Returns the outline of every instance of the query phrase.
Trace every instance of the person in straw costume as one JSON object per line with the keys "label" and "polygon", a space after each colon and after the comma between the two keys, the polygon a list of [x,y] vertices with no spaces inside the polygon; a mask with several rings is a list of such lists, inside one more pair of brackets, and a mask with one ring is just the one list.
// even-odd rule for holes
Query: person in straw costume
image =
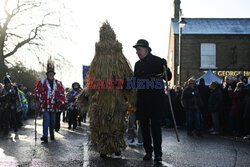
{"label": "person in straw costume", "polygon": [[127,147],[123,138],[127,128],[126,115],[128,108],[128,102],[124,99],[128,99],[130,104],[135,104],[136,99],[135,90],[127,90],[123,89],[123,79],[129,77],[133,77],[133,73],[129,64],[122,51],[122,44],[117,41],[115,33],[108,22],[105,22],[100,29],[100,41],[95,44],[95,55],[90,66],[90,68],[87,74],[87,86],[80,94],[78,98],[78,103],[83,107],[87,108],[86,105],[88,105],[89,109],[83,109],[89,111],[90,125],[90,133],[89,140],[100,154],[100,157],[104,158],[115,153],[116,156],[120,156],[122,151]]}

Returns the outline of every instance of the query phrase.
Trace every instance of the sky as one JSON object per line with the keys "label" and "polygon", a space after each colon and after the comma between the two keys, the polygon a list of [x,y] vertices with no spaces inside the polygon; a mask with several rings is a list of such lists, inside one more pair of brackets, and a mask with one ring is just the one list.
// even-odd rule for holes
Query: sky
{"label": "sky", "polygon": [[[118,0],[93,0],[89,1],[77,0],[72,0],[64,5],[72,9],[73,21],[75,25],[75,30],[72,34],[72,41],[74,41],[74,54],[70,56],[75,64],[85,65],[89,65],[94,56],[95,44],[99,39],[99,29],[104,21],[108,20],[115,32],[119,41],[123,44],[123,52],[125,56],[129,61],[133,69],[134,65],[138,58],[133,47],[137,40],[142,38],[148,40],[149,44],[152,49],[152,53],[163,58],[167,58],[170,27],[170,22],[173,15],[173,0],[128,0],[124,1]],[[181,5],[183,17],[212,18],[250,18],[250,12],[249,8],[250,4],[250,0],[182,0]]]}
{"label": "sky", "polygon": [[[57,0],[64,3],[65,7],[71,11],[64,17],[62,17],[62,28],[68,38],[53,41],[49,45],[54,45],[56,50],[73,64],[73,68],[66,71],[68,73],[72,73],[72,75],[64,75],[56,76],[68,86],[75,81],[82,83],[82,65],[90,65],[95,53],[95,43],[99,41],[99,30],[103,22],[107,20],[115,31],[118,41],[122,43],[123,47],[123,52],[125,56],[129,61],[133,70],[135,62],[138,60],[135,50],[132,46],[136,43],[138,39],[147,39],[154,55],[167,59],[170,28],[170,22],[173,15],[173,0],[91,0]],[[250,12],[249,8],[250,4],[250,0],[182,0],[181,5],[183,17],[204,18],[250,18]],[[49,1],[52,2],[50,8],[57,10],[58,8],[56,1]]]}

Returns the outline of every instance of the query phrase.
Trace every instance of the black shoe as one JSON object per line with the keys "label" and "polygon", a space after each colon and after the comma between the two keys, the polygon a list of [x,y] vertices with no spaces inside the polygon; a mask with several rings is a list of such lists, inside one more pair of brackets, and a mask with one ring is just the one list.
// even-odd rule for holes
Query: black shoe
{"label": "black shoe", "polygon": [[107,158],[107,155],[105,154],[100,154],[100,157],[103,158]]}
{"label": "black shoe", "polygon": [[54,136],[51,136],[50,138],[51,140],[55,140]]}
{"label": "black shoe", "polygon": [[41,137],[41,141],[45,142],[43,143],[48,143],[48,139],[45,137]]}
{"label": "black shoe", "polygon": [[14,132],[17,132],[19,130],[16,128],[15,127]]}
{"label": "black shoe", "polygon": [[199,137],[203,137],[202,133],[199,132],[195,134],[198,136]]}
{"label": "black shoe", "polygon": [[154,160],[155,162],[159,162],[162,161],[162,157],[160,156],[155,156]]}
{"label": "black shoe", "polygon": [[59,132],[59,129],[55,129],[55,132]]}
{"label": "black shoe", "polygon": [[69,126],[68,129],[71,129],[71,126]]}
{"label": "black shoe", "polygon": [[121,156],[121,152],[115,152],[115,156]]}
{"label": "black shoe", "polygon": [[143,158],[143,160],[147,161],[152,159],[152,154],[150,153],[146,153],[146,154]]}

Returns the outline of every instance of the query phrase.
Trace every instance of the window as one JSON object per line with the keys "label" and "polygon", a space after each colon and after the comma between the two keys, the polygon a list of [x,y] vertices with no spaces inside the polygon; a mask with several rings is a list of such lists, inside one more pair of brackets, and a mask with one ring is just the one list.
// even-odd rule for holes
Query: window
{"label": "window", "polygon": [[208,43],[202,43],[201,46],[201,68],[210,69],[215,69],[216,67],[216,44]]}

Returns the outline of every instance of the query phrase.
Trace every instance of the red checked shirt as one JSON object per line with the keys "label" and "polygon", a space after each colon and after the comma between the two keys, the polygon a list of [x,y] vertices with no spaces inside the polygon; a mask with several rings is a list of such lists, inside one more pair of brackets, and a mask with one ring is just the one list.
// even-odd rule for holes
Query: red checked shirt
{"label": "red checked shirt", "polygon": [[59,112],[61,108],[64,104],[65,102],[65,98],[64,89],[62,85],[61,81],[54,79],[53,84],[53,91],[51,88],[49,83],[47,79],[43,79],[45,80],[40,80],[36,85],[34,92],[36,96],[39,100],[40,108],[42,112]]}

